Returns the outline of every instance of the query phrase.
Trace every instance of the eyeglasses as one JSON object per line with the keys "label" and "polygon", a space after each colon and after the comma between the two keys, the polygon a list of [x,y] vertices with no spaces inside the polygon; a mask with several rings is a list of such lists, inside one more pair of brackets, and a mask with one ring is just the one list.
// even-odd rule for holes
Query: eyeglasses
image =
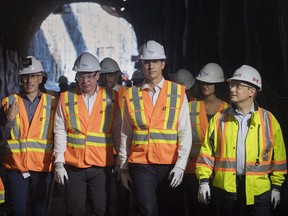
{"label": "eyeglasses", "polygon": [[89,81],[90,81],[95,77],[97,73],[92,73],[94,74],[85,75],[81,75],[77,74],[75,79],[80,82],[84,81],[85,79]]}
{"label": "eyeglasses", "polygon": [[236,87],[237,90],[241,90],[245,87],[249,88],[253,88],[254,87],[238,82],[230,82],[229,87],[231,89],[234,87]]}
{"label": "eyeglasses", "polygon": [[20,78],[25,82],[29,80],[29,79],[33,81],[35,81],[37,77],[42,76],[41,74],[24,74],[23,76],[22,74]]}

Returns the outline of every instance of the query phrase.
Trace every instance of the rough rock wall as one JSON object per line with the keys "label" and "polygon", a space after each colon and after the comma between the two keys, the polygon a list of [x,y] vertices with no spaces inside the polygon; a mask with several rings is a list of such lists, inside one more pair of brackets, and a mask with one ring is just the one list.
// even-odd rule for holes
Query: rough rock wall
{"label": "rough rock wall", "polygon": [[1,102],[4,97],[5,97],[10,94],[18,91],[18,61],[19,57],[17,52],[15,51],[7,50],[0,46],[0,95]]}

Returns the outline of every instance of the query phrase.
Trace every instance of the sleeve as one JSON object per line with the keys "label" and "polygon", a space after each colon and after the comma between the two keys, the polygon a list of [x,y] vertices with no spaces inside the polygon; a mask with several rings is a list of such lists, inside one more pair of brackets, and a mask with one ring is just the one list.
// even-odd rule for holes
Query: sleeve
{"label": "sleeve", "polygon": [[55,115],[54,124],[54,153],[55,159],[54,163],[59,162],[65,163],[64,154],[66,150],[67,142],[67,135],[65,122],[62,109],[61,102],[59,99]]}
{"label": "sleeve", "polygon": [[[115,152],[116,150],[117,155],[119,155],[119,151],[121,139],[121,124],[122,126],[121,111],[118,103],[117,101],[117,105],[115,111],[113,125],[112,132],[112,136]],[[117,159],[116,160],[115,163],[116,165],[120,165],[119,156],[115,158]],[[119,98],[118,99],[119,101]]]}
{"label": "sleeve", "polygon": [[3,99],[1,108],[0,109],[0,142],[1,140],[0,145],[6,144],[5,143],[6,141],[10,135],[11,129],[14,126],[15,122],[16,121],[10,121],[6,118],[5,109],[4,111],[4,106],[6,106],[6,102],[4,100],[6,99]]}
{"label": "sleeve", "polygon": [[272,118],[274,142],[272,156],[272,162],[271,160],[272,168],[272,173],[270,177],[272,185],[273,188],[277,188],[280,189],[285,179],[284,174],[288,173],[287,172],[287,171],[286,151],[284,142],[281,128],[277,120],[274,117]]}
{"label": "sleeve", "polygon": [[126,97],[124,101],[123,114],[123,119],[121,133],[121,140],[119,152],[120,168],[126,170],[128,170],[129,169],[128,164],[128,158],[129,158],[132,141],[133,133],[133,126],[131,118],[129,114],[128,107],[126,100]]}
{"label": "sleeve", "polygon": [[199,181],[202,182],[208,182],[210,177],[211,177],[214,167],[215,155],[217,143],[215,143],[217,139],[216,134],[216,125],[218,114],[215,114],[211,120],[209,122],[208,128],[207,128],[204,141],[203,142],[201,147],[200,152],[196,165],[196,175]]}
{"label": "sleeve", "polygon": [[176,166],[184,170],[185,170],[192,145],[192,133],[190,120],[189,113],[189,109],[187,97],[185,95],[181,109],[179,114],[178,125],[178,146],[179,144],[178,151],[178,157],[177,161],[175,165]]}

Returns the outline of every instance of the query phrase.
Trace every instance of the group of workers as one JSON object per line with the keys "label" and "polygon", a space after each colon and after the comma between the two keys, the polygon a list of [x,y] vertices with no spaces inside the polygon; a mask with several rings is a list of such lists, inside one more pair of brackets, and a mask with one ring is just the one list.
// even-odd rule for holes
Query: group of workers
{"label": "group of workers", "polygon": [[[218,90],[225,81],[223,70],[217,63],[209,63],[202,68],[195,80],[191,72],[184,69],[179,70],[172,81],[165,79],[163,73],[166,58],[164,47],[156,41],[148,40],[140,49],[139,58],[141,69],[135,73],[135,77],[143,78],[141,82],[135,82],[130,88],[119,85],[117,81],[121,71],[116,61],[108,57],[99,62],[95,56],[87,52],[82,53],[75,61],[73,69],[76,73],[75,79],[78,87],[62,92],[58,99],[51,95],[40,91],[39,86],[43,80],[44,71],[40,61],[31,55],[22,61],[19,77],[21,92],[10,95],[2,100],[0,133],[1,148],[5,149],[3,164],[6,170],[9,215],[47,215],[54,180],[61,185],[65,185],[65,194],[67,206],[67,215],[81,216],[87,213],[86,205],[89,201],[89,215],[109,215],[109,204],[112,176],[114,172],[117,192],[117,215],[129,215],[129,201],[132,191],[137,203],[137,208],[140,214],[149,216],[190,215],[270,215],[272,211],[280,202],[280,193],[286,171],[286,151],[280,125],[270,112],[258,106],[255,101],[257,95],[262,89],[261,76],[255,68],[245,65],[237,69],[232,77],[228,79],[230,104],[226,102],[217,94]],[[4,200],[4,188],[0,186],[0,200]]]}

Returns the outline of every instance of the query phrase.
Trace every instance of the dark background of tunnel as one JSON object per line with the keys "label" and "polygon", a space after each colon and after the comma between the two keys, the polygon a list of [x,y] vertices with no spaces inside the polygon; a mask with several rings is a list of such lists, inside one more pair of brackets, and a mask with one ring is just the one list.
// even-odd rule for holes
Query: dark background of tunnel
{"label": "dark background of tunnel", "polygon": [[[133,25],[137,38],[139,48],[146,40],[153,39],[164,45],[168,59],[168,67],[165,73],[172,73],[181,68],[187,68],[196,76],[203,65],[209,62],[217,62],[224,68],[226,78],[230,77],[237,68],[244,64],[248,64],[259,70],[262,76],[263,84],[263,92],[259,94],[257,100],[260,106],[271,111],[280,122],[283,132],[284,138],[287,144],[288,124],[288,85],[288,0],[170,0],[128,0],[124,2],[119,0],[88,1],[115,7],[120,15]],[[0,99],[12,93],[17,85],[19,60],[26,55],[29,43],[35,32],[39,29],[41,24],[49,14],[62,5],[74,2],[87,2],[85,1],[55,0],[0,0]],[[282,206],[282,213],[288,212],[287,197]],[[124,6],[125,12],[119,11]],[[284,190],[288,191],[287,186]]]}

